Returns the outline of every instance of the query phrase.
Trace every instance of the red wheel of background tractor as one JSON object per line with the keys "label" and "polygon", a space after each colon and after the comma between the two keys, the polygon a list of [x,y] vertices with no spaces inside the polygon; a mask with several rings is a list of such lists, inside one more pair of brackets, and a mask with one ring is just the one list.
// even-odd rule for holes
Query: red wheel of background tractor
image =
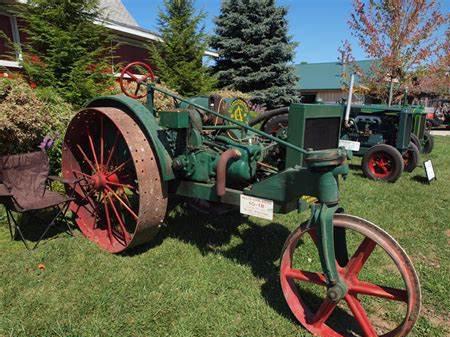
{"label": "red wheel of background tractor", "polygon": [[382,180],[390,182],[394,182],[403,174],[404,164],[403,158],[397,149],[387,144],[378,144],[369,149],[365,154],[362,161],[362,170],[366,177],[375,180]]}
{"label": "red wheel of background tractor", "polygon": [[[122,91],[125,95],[134,99],[140,99],[146,97],[147,93],[139,94],[142,84],[146,83],[149,78],[153,82],[155,81],[155,77],[152,68],[148,64],[141,62],[134,62],[129,64],[122,70],[119,81],[120,81],[120,86]],[[136,87],[134,93],[130,93],[126,85],[131,82],[136,83]]]}
{"label": "red wheel of background tractor", "polygon": [[116,253],[149,241],[153,238],[165,216],[167,205],[165,186],[160,176],[160,172],[152,148],[143,132],[131,117],[122,111],[114,108],[88,108],[78,113],[70,123],[65,137],[62,158],[62,168],[64,179],[83,179],[77,184],[71,186],[69,192],[76,198],[69,207],[75,216],[75,221],[85,236],[105,250]]}
{"label": "red wheel of background tractor", "polygon": [[379,227],[362,219],[347,215],[335,215],[334,219],[335,231],[340,231],[345,238],[348,250],[354,252],[350,258],[346,255],[345,264],[336,262],[339,274],[348,287],[348,291],[343,300],[337,304],[326,297],[326,280],[323,272],[314,272],[321,269],[318,256],[316,245],[317,237],[315,229],[309,229],[306,222],[290,235],[286,242],[281,260],[280,276],[282,289],[288,305],[299,322],[315,336],[330,337],[356,336],[375,337],[404,337],[410,332],[418,318],[421,305],[421,296],[419,280],[410,260],[406,254],[396,241]]}

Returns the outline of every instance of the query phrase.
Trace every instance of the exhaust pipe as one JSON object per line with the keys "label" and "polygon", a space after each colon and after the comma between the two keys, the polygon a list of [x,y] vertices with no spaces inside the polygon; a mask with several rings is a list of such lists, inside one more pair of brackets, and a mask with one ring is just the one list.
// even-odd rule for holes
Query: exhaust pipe
{"label": "exhaust pipe", "polygon": [[217,165],[216,172],[217,175],[216,180],[216,192],[219,197],[222,197],[226,192],[226,178],[227,166],[228,162],[232,159],[237,159],[241,157],[240,151],[236,149],[230,149],[221,154]]}
{"label": "exhaust pipe", "polygon": [[351,76],[349,92],[347,101],[347,105],[346,110],[344,122],[345,122],[345,126],[349,127],[350,114],[352,102],[353,92],[354,88],[355,74],[352,74]]}

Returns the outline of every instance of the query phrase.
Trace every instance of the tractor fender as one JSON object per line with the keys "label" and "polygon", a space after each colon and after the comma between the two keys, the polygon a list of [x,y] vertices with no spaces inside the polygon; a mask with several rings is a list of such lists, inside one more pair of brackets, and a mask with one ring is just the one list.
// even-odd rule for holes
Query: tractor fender
{"label": "tractor fender", "polygon": [[86,105],[86,108],[103,107],[111,107],[116,108],[128,114],[138,123],[145,134],[150,138],[152,146],[156,153],[163,180],[167,181],[175,179],[172,167],[172,159],[158,136],[158,132],[161,128],[152,112],[141,103],[124,95],[116,95],[114,96],[106,96],[95,98]]}

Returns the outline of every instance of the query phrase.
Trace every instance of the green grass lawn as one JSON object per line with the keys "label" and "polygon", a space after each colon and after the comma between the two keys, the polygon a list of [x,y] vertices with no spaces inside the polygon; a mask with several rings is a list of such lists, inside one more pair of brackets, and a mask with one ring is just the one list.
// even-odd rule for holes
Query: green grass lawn
{"label": "green grass lawn", "polygon": [[[235,214],[218,217],[204,217],[191,212],[178,211],[172,213],[154,242],[127,255],[111,255],[103,252],[79,234],[72,238],[64,235],[47,241],[32,253],[27,252],[20,241],[11,242],[4,215],[0,217],[0,337],[13,336],[116,336],[120,337],[135,336],[310,336],[294,319],[285,303],[278,281],[279,256],[285,239],[294,228],[306,218],[308,214],[278,216],[272,224],[252,218],[246,219]],[[419,168],[411,174],[405,174],[395,185],[375,182],[363,178],[358,168],[353,169],[348,179],[342,186],[342,205],[347,212],[367,219],[379,225],[396,238],[412,258],[421,280],[423,297],[422,315],[411,336],[449,336],[450,274],[450,137],[437,137],[435,151],[429,156],[434,162],[438,180],[429,185],[423,182],[424,170]],[[377,277],[382,280],[391,276],[380,273]],[[45,270],[38,269],[39,264],[45,264]],[[387,315],[386,308],[379,315]]]}

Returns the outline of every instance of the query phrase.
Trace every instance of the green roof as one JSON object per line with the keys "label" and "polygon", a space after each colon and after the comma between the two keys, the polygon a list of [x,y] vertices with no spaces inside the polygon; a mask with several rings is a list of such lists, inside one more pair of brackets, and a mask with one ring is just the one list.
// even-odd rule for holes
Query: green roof
{"label": "green roof", "polygon": [[[332,90],[341,89],[342,83],[341,75],[343,70],[343,65],[338,62],[329,62],[327,63],[303,63],[295,66],[297,75],[300,79],[297,85],[297,88],[303,90]],[[374,61],[372,60],[365,60],[361,61],[355,61],[364,73],[370,72],[370,68]],[[356,85],[358,82],[358,76],[356,76]]]}

